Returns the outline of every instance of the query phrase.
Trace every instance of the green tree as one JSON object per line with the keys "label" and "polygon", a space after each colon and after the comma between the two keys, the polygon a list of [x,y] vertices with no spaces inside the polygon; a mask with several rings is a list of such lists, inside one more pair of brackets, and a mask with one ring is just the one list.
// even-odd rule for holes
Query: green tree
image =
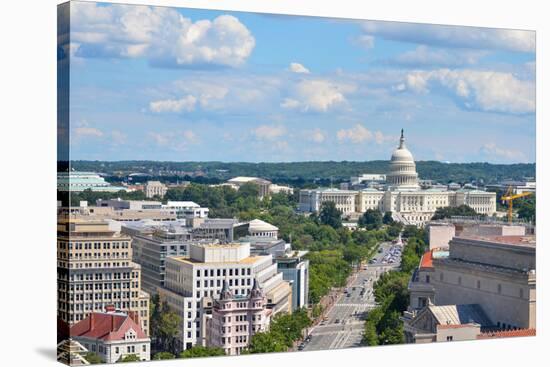
{"label": "green tree", "polygon": [[382,214],[378,210],[368,209],[363,214],[358,221],[358,225],[361,227],[365,227],[369,230],[379,229],[381,227],[383,220]]}
{"label": "green tree", "polygon": [[341,211],[337,209],[335,203],[331,201],[327,201],[322,204],[319,216],[319,220],[322,224],[330,226],[335,229],[336,229],[342,226]]}
{"label": "green tree", "polygon": [[171,353],[167,352],[159,352],[155,354],[154,353],[153,360],[164,360],[175,359],[175,355]]}
{"label": "green tree", "polygon": [[225,355],[224,349],[217,347],[206,347],[198,345],[184,351],[179,354],[180,358],[195,358],[199,357],[220,356]]}
{"label": "green tree", "polygon": [[394,223],[394,221],[392,217],[392,213],[388,211],[387,213],[386,211],[382,219],[383,223],[389,225],[393,223]]}
{"label": "green tree", "polygon": [[163,303],[158,322],[155,332],[157,333],[155,336],[158,341],[160,347],[163,351],[167,351],[175,354],[177,351],[176,344],[177,346],[177,338],[179,334],[181,321],[181,317],[170,309],[167,303]]}
{"label": "green tree", "polygon": [[260,332],[252,336],[248,350],[251,354],[260,353],[283,352],[288,350],[284,340],[280,336],[273,333],[267,332]]}
{"label": "green tree", "polygon": [[84,358],[91,364],[99,364],[103,363],[103,362],[100,357],[96,353],[92,352],[89,352],[85,354]]}
{"label": "green tree", "polygon": [[455,216],[478,217],[487,215],[482,215],[478,213],[472,208],[466,205],[461,205],[457,207],[446,207],[438,208],[434,214],[431,220],[438,220],[448,218]]}
{"label": "green tree", "polygon": [[128,354],[119,359],[118,362],[124,363],[131,362],[135,362],[140,361],[139,357],[137,355],[133,354]]}

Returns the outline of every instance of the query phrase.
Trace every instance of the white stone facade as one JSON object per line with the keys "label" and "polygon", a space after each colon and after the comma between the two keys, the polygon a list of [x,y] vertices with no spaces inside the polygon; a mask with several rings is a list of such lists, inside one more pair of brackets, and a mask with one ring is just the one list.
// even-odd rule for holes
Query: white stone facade
{"label": "white stone facade", "polygon": [[250,256],[250,243],[238,244],[232,244],[190,245],[189,251],[190,257],[171,257],[166,259],[166,268],[165,287],[159,290],[160,295],[182,318],[182,331],[179,336],[182,349],[188,349],[195,345],[204,345],[206,340],[205,332],[206,310],[209,302],[212,307],[212,300],[219,296],[225,280],[235,296],[244,296],[248,295],[256,278],[268,298],[268,305],[273,314],[292,311],[292,290],[288,282],[283,279],[283,274],[278,271],[272,255],[258,256]]}
{"label": "white stone facade", "polygon": [[466,190],[450,191],[434,188],[422,190],[418,183],[418,176],[414,159],[410,151],[405,147],[405,140],[402,132],[398,148],[393,152],[390,163],[390,171],[386,176],[387,185],[383,191],[372,188],[360,190],[318,189],[300,190],[299,209],[303,212],[319,212],[323,203],[329,201],[333,201],[344,216],[354,213],[362,213],[369,209],[384,212],[392,212],[396,220],[409,224],[421,226],[431,219],[438,208],[468,205],[480,214],[493,215],[496,211],[496,193],[477,190]]}

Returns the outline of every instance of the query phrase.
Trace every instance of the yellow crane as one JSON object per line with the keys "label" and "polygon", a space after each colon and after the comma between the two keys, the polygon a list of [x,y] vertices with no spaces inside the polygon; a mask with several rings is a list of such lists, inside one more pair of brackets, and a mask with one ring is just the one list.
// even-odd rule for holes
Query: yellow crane
{"label": "yellow crane", "polygon": [[507,190],[506,194],[501,197],[501,200],[504,201],[508,202],[508,208],[507,212],[508,222],[512,224],[513,212],[513,200],[531,195],[533,193],[529,192],[525,192],[517,194],[514,194],[512,186],[509,186]]}

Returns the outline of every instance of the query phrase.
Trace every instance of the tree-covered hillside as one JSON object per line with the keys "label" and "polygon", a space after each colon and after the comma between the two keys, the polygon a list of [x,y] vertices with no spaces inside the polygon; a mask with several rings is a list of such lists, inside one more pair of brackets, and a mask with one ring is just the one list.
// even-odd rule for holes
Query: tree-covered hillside
{"label": "tree-covered hillside", "polygon": [[[189,179],[193,181],[200,180],[206,183],[220,182],[236,176],[255,176],[265,178],[277,183],[286,183],[301,187],[309,183],[315,183],[323,185],[345,181],[351,176],[355,176],[364,173],[386,173],[389,168],[389,161],[379,161],[357,162],[346,161],[269,163],[259,163],[237,162],[228,163],[220,162],[176,162],[130,161],[104,162],[100,161],[72,161],[72,168],[79,171],[94,171],[114,176],[110,179],[123,178],[132,173],[140,173],[147,174],[154,178],[161,178],[165,181],[173,181],[185,179]],[[485,183],[493,183],[506,179],[520,180],[525,177],[535,177],[536,172],[535,163],[523,164],[512,164],[508,165],[484,163],[444,163],[436,161],[418,161],[417,168],[420,178],[433,180],[443,183],[455,182],[462,183],[481,180]]]}

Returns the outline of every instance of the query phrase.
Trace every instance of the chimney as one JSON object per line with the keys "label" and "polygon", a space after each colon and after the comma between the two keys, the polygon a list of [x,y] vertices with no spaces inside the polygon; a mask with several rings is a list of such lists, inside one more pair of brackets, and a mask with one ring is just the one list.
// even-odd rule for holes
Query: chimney
{"label": "chimney", "polygon": [[89,328],[90,331],[94,329],[95,327],[95,319],[93,311],[90,315],[89,324],[90,325]]}
{"label": "chimney", "polygon": [[111,315],[111,325],[110,330],[113,331],[114,331],[114,321],[115,315]]}
{"label": "chimney", "polygon": [[106,305],[105,310],[107,313],[114,312],[116,311],[115,306],[111,304],[112,305]]}

